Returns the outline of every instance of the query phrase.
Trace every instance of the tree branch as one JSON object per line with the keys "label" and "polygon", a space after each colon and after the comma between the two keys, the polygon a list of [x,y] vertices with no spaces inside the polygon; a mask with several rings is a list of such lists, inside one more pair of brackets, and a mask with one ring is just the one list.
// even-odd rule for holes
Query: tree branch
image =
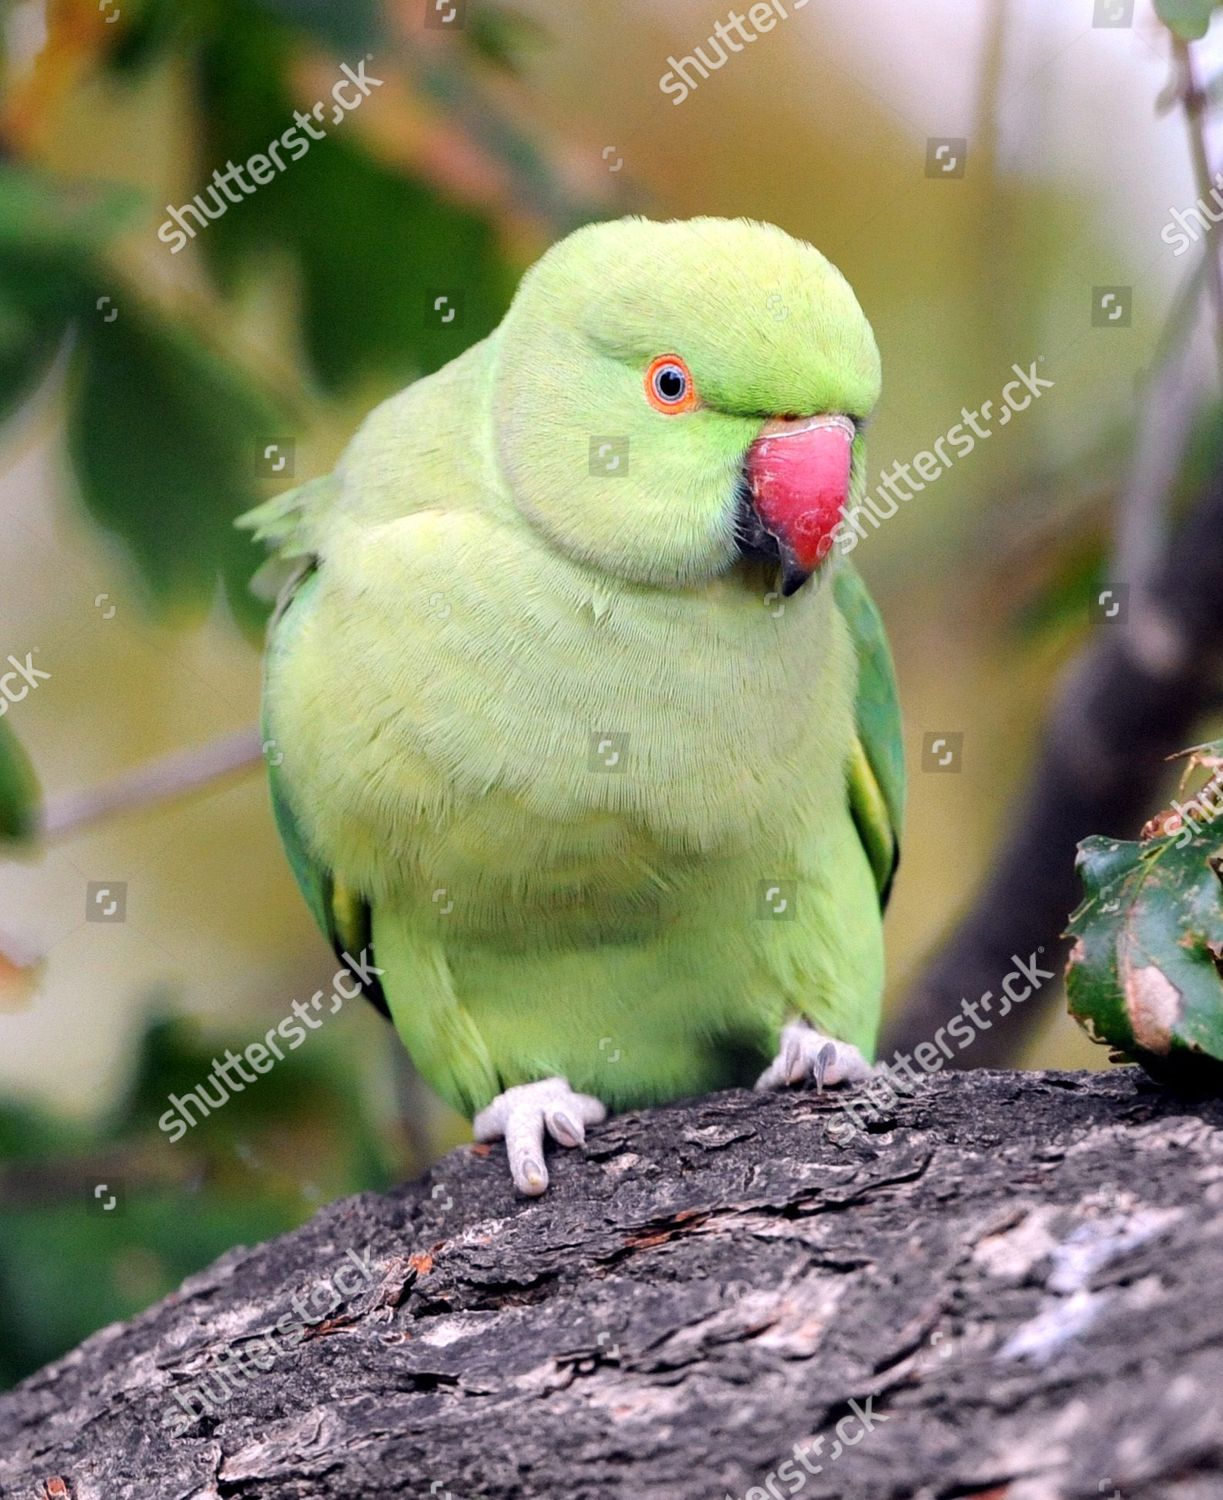
{"label": "tree branch", "polygon": [[[1202,1294],[1223,1272],[1223,1224],[1216,1209],[1223,1166],[1223,1102],[1194,1105],[1165,1096],[1134,1069],[1105,1074],[964,1074],[940,1077],[846,1135],[843,1095],[729,1093],[616,1119],[592,1131],[586,1154],[558,1152],[549,1195],[529,1204],[511,1194],[501,1148],[461,1148],[420,1184],[331,1204],[300,1230],[253,1249],[238,1248],[128,1325],[110,1327],[0,1399],[0,1494],[9,1500],[62,1493],[79,1500],[386,1500],[390,1497],[581,1500],[781,1495],[889,1500],[1195,1497],[1217,1493],[1223,1468],[1223,1301]],[[265,1338],[285,1318],[281,1348]]]}
{"label": "tree branch", "polygon": [[42,838],[65,838],[107,818],[194,794],[220,781],[245,772],[263,761],[262,742],[258,728],[249,728],[209,743],[170,754],[141,766],[99,787],[65,794],[48,801],[39,825]]}

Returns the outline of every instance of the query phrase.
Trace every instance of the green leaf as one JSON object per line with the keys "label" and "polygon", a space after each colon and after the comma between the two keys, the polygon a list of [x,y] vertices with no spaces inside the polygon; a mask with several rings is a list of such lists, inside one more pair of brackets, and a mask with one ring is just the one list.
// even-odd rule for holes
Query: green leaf
{"label": "green leaf", "polygon": [[22,168],[0,165],[0,253],[19,251],[25,256],[50,255],[62,260],[79,261],[82,255],[100,250],[130,219],[141,201],[133,191],[82,184],[78,185]]}
{"label": "green leaf", "polygon": [[125,223],[135,200],[127,193],[70,187],[33,172],[0,166],[0,420],[4,419],[34,390],[53,362],[73,319],[98,314],[93,291],[97,281],[96,254]]}
{"label": "green leaf", "polygon": [[[1216,805],[1213,780],[1194,800],[1148,825],[1154,835],[1139,843],[1095,837],[1081,843],[1078,864],[1086,899],[1071,919],[1068,932],[1075,940],[1066,974],[1070,1011],[1092,1036],[1163,1076],[1212,1072],[1223,1060],[1223,829],[1211,820]],[[1195,751],[1196,763],[1223,766],[1223,742]]]}
{"label": "green leaf", "polygon": [[261,8],[302,31],[313,34],[343,58],[356,64],[358,57],[379,43],[382,38],[378,0],[345,0],[345,4],[337,5],[334,0],[261,0]]}
{"label": "green leaf", "polygon": [[6,723],[0,720],[0,844],[26,842],[36,834],[39,813],[40,789],[33,767],[13,732]]}
{"label": "green leaf", "polygon": [[232,520],[260,496],[259,444],[283,433],[283,423],[235,371],[183,329],[173,326],[109,283],[98,254],[126,221],[134,200],[131,194],[72,188],[30,172],[0,167],[0,420],[25,399],[44,375],[74,323],[79,329],[69,414],[69,447],[87,508],[98,522],[125,542],[154,599],[198,607],[209,603],[221,581],[242,624],[257,630],[267,612],[245,587],[259,560],[256,549],[232,531]]}
{"label": "green leaf", "polygon": [[40,317],[19,304],[7,279],[0,279],[0,422],[4,421],[31,395],[50,368],[67,327],[67,318],[50,315]]}
{"label": "green leaf", "polygon": [[[493,226],[486,218],[441,198],[431,186],[380,163],[363,147],[351,117],[333,120],[329,98],[315,129],[327,132],[295,160],[282,149],[283,171],[197,231],[199,243],[223,288],[234,291],[251,270],[283,265],[285,256],[298,274],[306,348],[316,374],[330,390],[348,389],[365,379],[397,385],[442,366],[492,330],[507,308],[513,284]],[[284,84],[293,50],[286,30],[239,0],[225,0],[231,23],[202,50],[198,73],[207,162],[243,164],[293,127],[296,105]],[[382,62],[374,61],[368,73],[386,78]],[[440,296],[448,299],[439,312],[434,305]]]}
{"label": "green leaf", "polygon": [[1212,14],[1220,0],[1154,0],[1155,11],[1161,21],[1180,39],[1187,42],[1201,40],[1209,29]]}
{"label": "green leaf", "polygon": [[391,173],[344,141],[327,142],[301,164],[306,170],[284,227],[301,260],[306,343],[319,378],[331,389],[345,389],[364,377],[387,378],[398,383],[439,368],[496,328],[509,302],[493,232],[472,213],[442,202],[430,189]]}
{"label": "green leaf", "polygon": [[190,24],[190,18],[184,15],[178,0],[124,0],[115,27],[118,34],[104,56],[106,65],[112,73],[120,76],[139,77],[158,62],[179,43],[185,24]]}
{"label": "green leaf", "polygon": [[352,63],[386,40],[378,0],[250,0],[249,17],[236,15],[231,0],[124,0],[112,42],[106,53],[106,64],[113,73],[137,75],[171,51],[180,53],[196,41],[218,37],[231,26],[272,19],[305,44],[319,44]]}
{"label": "green leaf", "polygon": [[547,40],[547,32],[534,18],[518,11],[483,3],[473,7],[469,14],[467,41],[474,52],[491,64],[513,75],[519,74],[523,62],[528,56],[543,50]]}
{"label": "green leaf", "polygon": [[262,558],[231,523],[260,497],[260,456],[266,443],[283,437],[283,417],[237,373],[183,327],[169,323],[134,301],[127,301],[111,323],[91,318],[81,329],[68,426],[69,448],[84,504],[93,518],[124,543],[151,595],[160,607],[206,608],[222,581],[234,606],[249,623],[262,618],[262,607],[245,597],[245,586]]}

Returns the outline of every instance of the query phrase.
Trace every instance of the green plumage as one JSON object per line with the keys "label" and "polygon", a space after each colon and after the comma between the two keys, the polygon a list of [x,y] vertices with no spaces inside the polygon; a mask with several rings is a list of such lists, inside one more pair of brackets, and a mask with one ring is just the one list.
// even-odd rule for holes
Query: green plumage
{"label": "green plumage", "polygon": [[[780,609],[768,567],[737,558],[734,513],[743,456],[770,415],[831,411],[864,420],[878,395],[878,359],[870,329],[845,281],[817,252],[767,225],[712,220],[660,225],[634,220],[579,230],[532,269],[497,333],[373,412],[332,475],[254,512],[248,523],[285,558],[306,560],[276,618],[268,650],[265,709],[277,822],[307,902],[338,951],[371,942],[387,1006],[425,1078],[468,1115],[508,1086],[554,1075],[618,1108],[752,1080],[774,1054],[781,1025],[798,1015],[870,1054],[884,977],[880,909],[894,868],[904,789],[894,678],[879,618],[856,573],[836,555]],[[641,374],[654,357],[674,350],[689,363],[703,404],[671,418],[643,399]],[[865,482],[860,439],[855,446],[854,491]]]}

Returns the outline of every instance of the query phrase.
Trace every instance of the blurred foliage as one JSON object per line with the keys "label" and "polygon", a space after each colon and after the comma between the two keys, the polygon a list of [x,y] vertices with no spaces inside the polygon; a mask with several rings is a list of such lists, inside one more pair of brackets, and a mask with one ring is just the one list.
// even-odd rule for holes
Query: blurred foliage
{"label": "blurred foliage", "polygon": [[250,1037],[203,1041],[181,1020],[157,1019],[139,1041],[131,1084],[108,1120],[92,1131],[15,1102],[0,1102],[0,1387],[12,1383],[111,1321],[127,1318],[175,1288],[181,1280],[239,1242],[254,1244],[299,1225],[324,1202],[353,1191],[387,1188],[394,1181],[392,1150],[375,1132],[361,1093],[324,1049],[291,1054],[172,1144],[156,1125],[172,1092],[180,1096],[209,1076],[213,1058],[241,1048]]}
{"label": "blurred foliage", "polygon": [[[1126,434],[1119,429],[1083,460],[1079,468],[1049,480],[1050,495],[1039,520],[1017,527],[982,584],[991,600],[1001,602],[1006,617],[1023,641],[1077,634],[1110,577],[1122,473],[1092,484],[1089,477],[1110,475],[1110,456],[1125,451]],[[1211,401],[1194,421],[1161,521],[1170,531],[1175,529],[1202,495],[1211,477],[1223,471],[1223,408]]]}
{"label": "blurred foliage", "polygon": [[32,766],[13,733],[4,722],[0,722],[0,843],[27,841],[35,831],[37,816],[38,785]]}
{"label": "blurred foliage", "polygon": [[[60,352],[66,363],[68,449],[83,503],[99,525],[121,543],[154,611],[174,619],[199,619],[221,584],[236,620],[256,636],[267,614],[248,586],[261,558],[232,521],[264,497],[261,449],[284,435],[317,383],[329,393],[370,381],[386,391],[441,366],[497,325],[516,280],[491,219],[446,198],[435,186],[375,157],[347,121],[324,118],[327,136],[200,234],[200,249],[215,297],[236,307],[253,282],[291,270],[299,292],[300,343],[307,361],[296,390],[272,392],[256,372],[211,341],[206,313],[156,304],[119,272],[107,251],[147,205],[129,191],[64,183],[31,167],[0,166],[0,418],[29,399]],[[263,151],[291,125],[297,107],[291,74],[305,46],[332,48],[337,62],[369,60],[368,75],[386,79],[394,63],[369,50],[385,43],[377,0],[162,0],[132,0],[114,27],[97,29],[97,66],[131,79],[170,59],[187,66],[195,105],[183,135],[202,144],[188,198],[208,186],[213,169]],[[504,63],[519,42],[512,17],[488,7],[467,45]],[[457,305],[457,316],[444,323],[433,307],[442,294]],[[69,3],[57,12],[66,29],[74,19]]]}
{"label": "blurred foliage", "polygon": [[1154,9],[1161,20],[1184,42],[1201,40],[1208,31],[1213,13],[1218,8],[1219,0],[1154,0]]}
{"label": "blurred foliage", "polygon": [[8,417],[30,394],[49,368],[70,326],[93,310],[91,299],[100,278],[98,256],[107,241],[122,227],[131,198],[102,190],[66,187],[36,172],[0,167],[0,417]]}
{"label": "blurred foliage", "polygon": [[85,504],[98,523],[122,541],[159,601],[169,607],[206,606],[220,577],[236,617],[259,628],[264,613],[249,588],[253,561],[248,540],[235,530],[231,512],[259,494],[253,477],[260,446],[278,429],[275,411],[245,380],[183,327],[159,318],[148,310],[126,305],[112,325],[93,319],[82,326],[76,348],[68,426],[68,446]]}
{"label": "blurred foliage", "polygon": [[1081,843],[1078,864],[1086,900],[1072,916],[1068,932],[1076,940],[1066,975],[1070,1011],[1095,1040],[1110,1045],[1120,1057],[1139,1061],[1158,1077],[1172,1081],[1200,1080],[1206,1074],[1223,1083],[1223,833],[1214,821],[1222,796],[1223,740],[1189,751],[1189,770],[1206,766],[1213,775],[1196,797],[1152,819],[1138,842],[1095,837]]}
{"label": "blurred foliage", "polygon": [[[178,205],[207,188],[215,169],[265,151],[310,104],[301,95],[303,68],[339,81],[343,63],[402,87],[402,39],[387,34],[388,13],[374,0],[129,0],[105,17],[93,0],[48,0],[48,34],[23,88],[9,91],[0,123],[0,420],[53,387],[63,408],[66,450],[82,509],[118,547],[152,619],[179,628],[203,620],[220,592],[255,646],[267,609],[248,589],[263,556],[232,521],[268,494],[264,448],[301,430],[326,398],[358,392],[363,403],[445,363],[498,323],[517,279],[493,217],[376,152],[353,122],[324,116],[327,136],[203,231],[189,252],[175,257],[157,238],[166,202],[108,182],[70,182],[44,168],[36,142],[47,111],[90,78],[136,90],[160,69],[184,82],[189,102],[174,156],[193,165]],[[0,1385],[18,1379],[107,1322],[129,1316],[239,1241],[257,1242],[299,1223],[322,1202],[351,1191],[389,1185],[390,1156],[338,1051],[322,1043],[285,1061],[172,1146],[156,1125],[168,1098],[207,1077],[211,1055],[182,1022],[160,1019],[145,1032],[130,1086],[109,1120],[91,1128],[17,1102],[0,1103]],[[38,824],[38,780],[9,725],[0,721],[0,842],[30,841]],[[273,374],[236,329],[265,287],[288,288],[295,358]],[[490,4],[454,48],[505,71],[534,31]],[[26,1003],[41,967],[0,952],[0,986],[10,1007]],[[150,279],[130,252],[135,235],[159,265]],[[448,323],[433,308],[442,294],[458,307]]]}
{"label": "blurred foliage", "polygon": [[8,412],[30,396],[61,351],[66,363],[68,446],[82,498],[96,521],[124,543],[152,601],[162,608],[198,612],[209,604],[219,579],[225,582],[236,616],[257,628],[262,616],[247,587],[254,566],[247,547],[233,532],[232,519],[258,497],[257,442],[276,426],[275,407],[240,370],[207,346],[196,330],[168,318],[129,286],[119,292],[105,261],[106,243],[125,226],[135,207],[129,193],[65,185],[34,171],[11,166],[0,168],[0,408]]}
{"label": "blurred foliage", "polygon": [[[323,123],[332,133],[232,213],[224,214],[201,240],[217,279],[230,290],[272,251],[287,252],[300,276],[304,345],[316,376],[330,389],[345,388],[370,375],[400,383],[441,366],[495,327],[507,306],[513,280],[502,263],[492,226],[476,215],[440,198],[434,190],[379,163],[354,143],[342,124]],[[292,120],[294,107],[286,84],[293,37],[246,0],[216,0],[225,20],[198,44],[195,69],[208,160],[243,162],[275,140]],[[433,297],[448,291],[452,298],[462,289],[460,315],[443,325],[433,310]],[[375,54],[368,70],[376,78],[382,65]]]}

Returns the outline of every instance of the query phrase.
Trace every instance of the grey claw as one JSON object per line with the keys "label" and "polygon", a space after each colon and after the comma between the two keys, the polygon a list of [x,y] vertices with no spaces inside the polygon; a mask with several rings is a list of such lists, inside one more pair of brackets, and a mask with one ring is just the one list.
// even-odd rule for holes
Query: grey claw
{"label": "grey claw", "polygon": [[563,1111],[557,1110],[552,1113],[549,1121],[552,1135],[563,1145],[569,1147],[576,1147],[584,1142],[584,1128]]}
{"label": "grey claw", "polygon": [[525,1196],[538,1196],[544,1192],[548,1184],[548,1177],[541,1161],[529,1156],[522,1161],[516,1185]]}
{"label": "grey claw", "polygon": [[800,1080],[802,1075],[802,1050],[800,1044],[795,1040],[791,1040],[787,1043],[784,1055],[782,1068],[786,1084],[792,1084]]}
{"label": "grey claw", "polygon": [[814,1067],[814,1075],[818,1094],[823,1092],[825,1074],[829,1066],[836,1058],[836,1048],[834,1043],[828,1042],[822,1047],[817,1055]]}
{"label": "grey claw", "polygon": [[558,1076],[508,1088],[476,1115],[472,1126],[477,1139],[484,1141],[504,1137],[512,1179],[519,1193],[532,1198],[545,1192],[550,1178],[543,1159],[546,1134],[562,1145],[571,1147],[583,1144],[587,1125],[604,1120],[607,1108],[595,1097],[573,1093],[565,1079]]}

